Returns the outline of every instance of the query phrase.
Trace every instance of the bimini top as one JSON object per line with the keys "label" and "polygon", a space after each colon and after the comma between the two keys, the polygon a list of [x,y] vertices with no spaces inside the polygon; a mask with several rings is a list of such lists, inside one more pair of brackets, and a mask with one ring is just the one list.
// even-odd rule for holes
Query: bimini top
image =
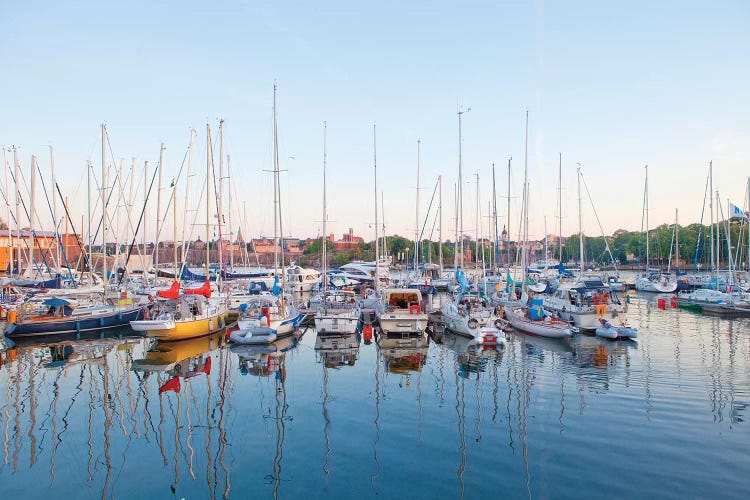
{"label": "bimini top", "polygon": [[278,303],[278,297],[274,295],[268,294],[262,294],[253,297],[247,302],[248,306],[253,305],[274,305]]}

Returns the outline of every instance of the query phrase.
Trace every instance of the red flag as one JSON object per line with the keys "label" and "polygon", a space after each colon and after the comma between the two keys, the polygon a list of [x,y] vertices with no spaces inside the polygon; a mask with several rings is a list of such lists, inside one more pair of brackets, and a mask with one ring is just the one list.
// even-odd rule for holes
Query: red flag
{"label": "red flag", "polygon": [[159,394],[169,391],[173,391],[179,394],[180,390],[180,382],[179,377],[174,377],[168,381],[159,388]]}
{"label": "red flag", "polygon": [[209,356],[206,360],[202,369],[202,370],[206,375],[210,375],[212,362],[212,358]]}

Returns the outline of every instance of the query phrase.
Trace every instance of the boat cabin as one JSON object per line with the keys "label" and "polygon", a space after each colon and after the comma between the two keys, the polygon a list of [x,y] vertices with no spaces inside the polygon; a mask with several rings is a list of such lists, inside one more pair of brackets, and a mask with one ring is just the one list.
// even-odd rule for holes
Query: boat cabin
{"label": "boat cabin", "polygon": [[386,299],[385,303],[388,311],[399,310],[405,310],[410,312],[415,311],[417,313],[421,312],[421,295],[419,291],[415,289],[392,289],[390,290],[386,290]]}

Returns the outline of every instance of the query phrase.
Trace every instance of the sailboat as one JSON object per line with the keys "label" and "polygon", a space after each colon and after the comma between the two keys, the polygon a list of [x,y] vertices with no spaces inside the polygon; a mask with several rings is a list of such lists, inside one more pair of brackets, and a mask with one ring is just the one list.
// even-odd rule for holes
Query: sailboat
{"label": "sailboat", "polygon": [[[356,332],[360,314],[354,292],[342,290],[329,290],[328,279],[324,279],[322,293],[319,306],[314,319],[318,336],[331,334],[340,335],[348,335]],[[322,258],[323,276],[327,274],[327,232],[326,228],[327,218],[327,180],[326,176],[327,158],[327,124],[324,124],[323,182]]]}
{"label": "sailboat", "polygon": [[[129,322],[143,317],[147,311],[142,305],[134,305],[132,299],[107,297],[107,280],[103,280],[101,289],[96,289],[96,293],[101,293],[101,299],[93,303],[81,306],[74,300],[69,300],[59,297],[48,297],[25,302],[9,319],[5,335],[12,338],[55,335],[91,332],[126,326]],[[102,183],[101,196],[103,216],[102,221],[107,221],[107,203],[106,162],[105,158],[106,146],[106,126],[101,124],[102,147]],[[106,248],[106,231],[102,231],[102,248]],[[107,262],[103,260],[104,270],[103,275],[107,277]],[[31,215],[30,222],[35,219]],[[91,268],[89,272],[93,275]]]}
{"label": "sailboat", "polygon": [[[602,320],[610,324],[615,323],[620,326],[624,326],[624,320],[620,316],[624,309],[616,293],[599,277],[586,277],[581,274],[573,281],[566,281],[560,284],[551,295],[544,299],[543,304],[544,309],[551,313],[553,317],[563,321],[570,322],[578,328],[593,331],[602,326]],[[578,232],[580,268],[585,269],[583,245],[583,233],[581,217],[581,174],[579,165],[577,172],[578,197],[579,201]]]}
{"label": "sailboat", "polygon": [[281,212],[279,177],[278,124],[276,100],[277,88],[274,84],[273,105],[274,179],[274,269],[279,269],[279,254],[281,258],[282,281],[280,286],[276,276],[272,295],[259,295],[240,307],[241,312],[238,321],[238,330],[233,331],[230,336],[230,340],[236,343],[247,344],[266,344],[293,333],[304,319],[304,315],[294,306],[285,294],[285,288],[286,270],[284,266],[284,244],[279,245],[279,233],[283,243],[283,230]]}
{"label": "sailboat", "polygon": [[[175,278],[170,289],[157,292],[158,299],[153,309],[151,318],[129,322],[133,330],[145,332],[148,336],[157,338],[163,341],[183,340],[215,333],[227,326],[228,314],[226,306],[220,298],[211,299],[211,287],[208,279],[198,288],[181,291],[177,270],[175,270]],[[209,225],[210,215],[212,162],[210,125],[207,123],[207,166],[206,189],[206,242],[210,241],[210,230]],[[205,266],[206,276],[209,276],[209,245],[206,244]],[[173,198],[175,242],[176,242],[176,200],[176,190]],[[175,263],[177,263],[177,247],[175,243]]]}
{"label": "sailboat", "polygon": [[657,272],[649,272],[648,266],[649,262],[649,224],[648,213],[649,209],[648,194],[648,166],[646,165],[645,169],[646,173],[645,177],[644,194],[645,229],[646,245],[646,257],[645,270],[644,274],[636,279],[635,288],[639,291],[661,293],[672,293],[676,291],[677,287],[677,282],[675,277],[667,273]]}

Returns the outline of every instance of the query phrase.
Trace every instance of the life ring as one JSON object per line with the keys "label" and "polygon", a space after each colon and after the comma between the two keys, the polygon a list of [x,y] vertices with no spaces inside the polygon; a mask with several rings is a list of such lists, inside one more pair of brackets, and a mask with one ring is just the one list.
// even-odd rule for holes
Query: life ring
{"label": "life ring", "polygon": [[410,314],[420,314],[420,306],[415,304],[410,306],[409,311]]}
{"label": "life ring", "polygon": [[606,314],[607,310],[607,306],[602,304],[603,305],[597,305],[595,310],[597,315],[602,315]]}
{"label": "life ring", "polygon": [[474,329],[478,328],[479,324],[479,322],[474,318],[472,318],[468,320],[467,324],[470,329]]}

